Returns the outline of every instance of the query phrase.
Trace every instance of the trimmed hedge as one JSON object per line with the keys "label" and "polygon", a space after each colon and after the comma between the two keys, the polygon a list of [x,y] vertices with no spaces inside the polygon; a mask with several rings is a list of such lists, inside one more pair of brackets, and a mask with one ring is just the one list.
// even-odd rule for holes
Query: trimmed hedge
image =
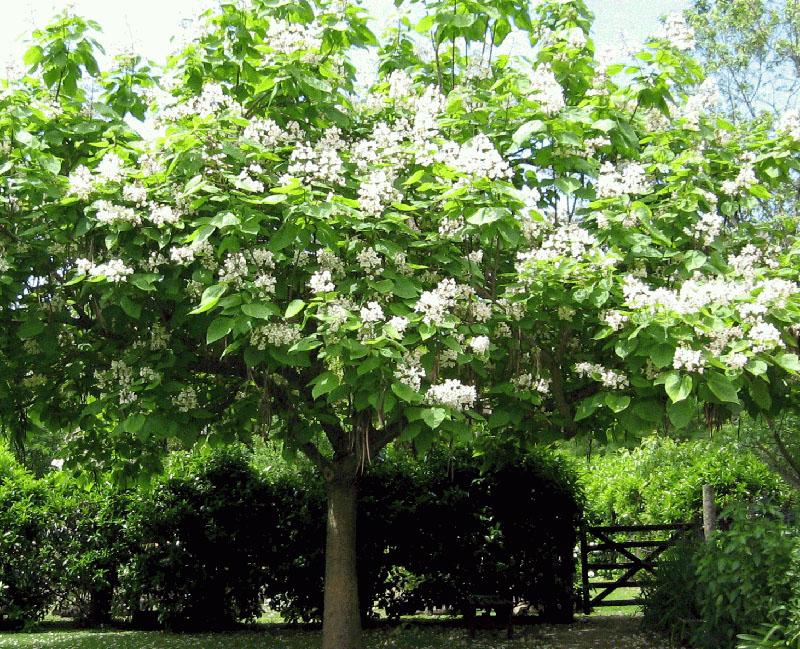
{"label": "trimmed hedge", "polygon": [[[292,469],[258,470],[246,450],[231,447],[176,457],[167,472],[148,487],[126,492],[101,484],[86,492],[64,473],[38,479],[16,468],[0,477],[0,525],[9,532],[0,543],[0,620],[17,627],[39,618],[56,603],[90,625],[108,622],[112,613],[143,623],[178,629],[223,628],[258,617],[265,600],[288,620],[318,621],[322,616],[326,497],[320,480],[302,462]],[[482,474],[478,461],[463,452],[454,458],[433,455],[421,462],[401,455],[376,461],[360,482],[358,531],[359,583],[365,623],[381,609],[394,616],[435,605],[464,610],[474,595],[524,599],[550,621],[568,621],[573,611],[574,549],[582,504],[575,473],[564,459],[545,451],[537,451],[513,464],[495,462]]]}

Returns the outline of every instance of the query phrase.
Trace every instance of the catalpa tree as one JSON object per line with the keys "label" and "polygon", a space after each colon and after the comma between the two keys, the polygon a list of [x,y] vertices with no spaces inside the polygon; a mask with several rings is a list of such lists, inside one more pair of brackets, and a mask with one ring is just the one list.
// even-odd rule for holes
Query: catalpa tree
{"label": "catalpa tree", "polygon": [[[359,647],[355,539],[356,479],[383,447],[399,439],[423,451],[436,441],[463,442],[480,433],[527,441],[620,427],[635,434],[712,425],[745,410],[770,414],[780,408],[796,372],[798,306],[796,216],[772,213],[770,198],[797,174],[798,132],[737,129],[714,114],[714,92],[690,57],[692,31],[675,18],[641,51],[619,63],[593,47],[589,13],[581,0],[528,3],[508,0],[429,2],[399,20],[379,44],[356,3],[251,0],[204,14],[199,35],[172,58],[159,79],[135,56],[123,56],[105,73],[95,63],[92,25],[68,14],[39,34],[26,56],[29,72],[2,85],[0,194],[0,413],[5,431],[20,438],[42,429],[63,429],[73,466],[111,468],[122,478],[155,467],[168,448],[270,436],[310,458],[326,482],[329,501],[323,636],[326,649]],[[368,87],[356,81],[355,48],[376,52],[378,79]],[[144,116],[147,105],[164,135],[143,141],[126,122],[127,115]],[[523,55],[503,53],[503,42],[512,32],[529,39]]]}

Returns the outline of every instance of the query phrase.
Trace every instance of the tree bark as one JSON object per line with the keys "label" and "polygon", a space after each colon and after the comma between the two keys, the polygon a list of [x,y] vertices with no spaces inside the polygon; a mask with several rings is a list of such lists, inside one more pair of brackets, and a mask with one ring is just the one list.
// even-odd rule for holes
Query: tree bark
{"label": "tree bark", "polygon": [[361,631],[356,560],[356,525],[357,503],[356,469],[354,463],[334,461],[326,478],[326,487],[328,504],[325,564],[325,581],[323,623],[323,649],[361,649]]}

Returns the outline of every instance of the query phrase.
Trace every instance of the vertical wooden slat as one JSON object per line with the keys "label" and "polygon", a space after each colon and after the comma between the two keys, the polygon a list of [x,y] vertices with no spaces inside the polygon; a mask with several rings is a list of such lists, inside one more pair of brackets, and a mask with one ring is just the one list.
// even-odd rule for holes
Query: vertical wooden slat
{"label": "vertical wooden slat", "polygon": [[582,591],[583,611],[585,615],[591,614],[589,580],[588,555],[588,549],[587,530],[585,522],[582,522],[580,530],[582,577]]}

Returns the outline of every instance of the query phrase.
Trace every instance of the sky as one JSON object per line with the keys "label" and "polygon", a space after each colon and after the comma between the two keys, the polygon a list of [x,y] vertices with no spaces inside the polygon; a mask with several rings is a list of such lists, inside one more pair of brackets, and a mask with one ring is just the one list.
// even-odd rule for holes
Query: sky
{"label": "sky", "polygon": [[[0,0],[1,19],[0,24],[0,64],[4,65],[13,59],[19,60],[25,48],[23,36],[35,27],[44,25],[53,14],[67,6],[73,6],[77,13],[99,22],[103,29],[102,43],[111,52],[129,48],[131,44],[147,58],[160,62],[170,50],[170,39],[180,31],[181,22],[198,12],[198,8],[206,5],[206,0],[75,0],[70,2],[54,0]],[[594,32],[595,41],[600,45],[618,45],[623,37],[630,45],[639,42],[658,27],[659,16],[684,8],[689,4],[689,0],[587,0],[596,17]],[[376,15],[387,15],[392,9],[390,0],[363,0]]]}

